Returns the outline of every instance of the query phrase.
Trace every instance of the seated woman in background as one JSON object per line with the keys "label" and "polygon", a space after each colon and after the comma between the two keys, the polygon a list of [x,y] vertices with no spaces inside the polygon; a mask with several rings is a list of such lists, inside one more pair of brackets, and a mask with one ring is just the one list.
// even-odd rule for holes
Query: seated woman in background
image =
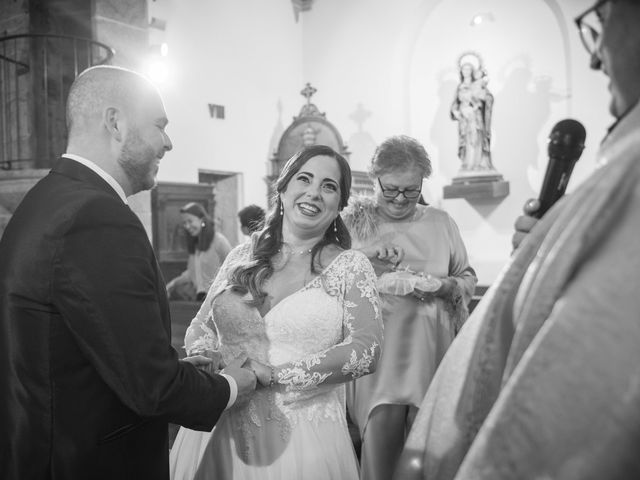
{"label": "seated woman in background", "polygon": [[438,365],[458,330],[468,316],[467,305],[474,291],[477,278],[468,261],[466,250],[455,221],[443,210],[420,204],[423,180],[431,175],[431,162],[423,146],[410,136],[396,136],[385,140],[374,153],[369,172],[374,184],[374,197],[354,199],[342,215],[353,239],[353,246],[367,255],[376,270],[382,305],[385,340],[377,371],[373,374],[359,379],[350,385],[348,406],[351,418],[359,427],[362,438],[361,476],[363,480],[390,479],[415,415]]}
{"label": "seated woman in background", "polygon": [[180,209],[184,229],[187,233],[187,247],[189,255],[186,270],[180,275],[169,282],[166,287],[169,300],[178,300],[201,301],[205,298],[207,292],[220,267],[231,250],[231,245],[224,235],[215,231],[214,222],[207,214],[203,206],[192,201]]}

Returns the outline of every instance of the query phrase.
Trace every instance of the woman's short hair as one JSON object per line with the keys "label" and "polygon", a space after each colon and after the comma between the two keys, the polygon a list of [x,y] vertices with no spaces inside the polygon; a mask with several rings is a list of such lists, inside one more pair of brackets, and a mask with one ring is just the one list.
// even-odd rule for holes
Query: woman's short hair
{"label": "woman's short hair", "polygon": [[258,205],[253,204],[245,207],[241,209],[238,213],[239,220],[242,227],[246,227],[249,231],[251,233],[259,230],[263,227],[265,218],[265,211]]}
{"label": "woman's short hair", "polygon": [[383,141],[377,148],[374,153],[369,169],[369,174],[371,178],[376,178],[387,173],[416,168],[421,172],[423,178],[428,178],[432,172],[432,168],[430,158],[423,145],[414,138],[404,135],[399,135],[390,137]]}

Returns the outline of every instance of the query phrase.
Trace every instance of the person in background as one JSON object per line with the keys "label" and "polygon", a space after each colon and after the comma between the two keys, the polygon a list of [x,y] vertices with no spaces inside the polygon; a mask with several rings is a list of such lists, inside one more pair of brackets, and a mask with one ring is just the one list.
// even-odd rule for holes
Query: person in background
{"label": "person in background", "polygon": [[434,207],[419,204],[423,180],[431,175],[430,159],[423,146],[416,140],[406,135],[387,138],[375,151],[369,171],[375,190],[375,197],[354,199],[342,215],[354,239],[354,246],[369,257],[379,277],[378,285],[381,295],[385,338],[382,355],[376,373],[362,378],[351,384],[348,404],[351,417],[360,430],[362,439],[361,476],[363,480],[382,479],[387,480],[391,477],[413,419],[439,363],[456,334],[468,316],[467,306],[473,294],[477,279],[468,261],[467,252],[455,222],[447,213]]}
{"label": "person in background", "polygon": [[0,479],[168,479],[168,421],[210,431],[224,410],[234,404],[237,393],[241,396],[254,390],[257,379],[251,371],[229,364],[224,376],[197,370],[196,365],[212,364],[210,359],[194,356],[179,362],[177,353],[171,346],[171,320],[165,287],[154,252],[142,223],[129,206],[127,197],[154,186],[160,160],[173,146],[165,129],[168,121],[160,94],[147,79],[129,70],[109,65],[87,69],[74,80],[67,99],[68,143],[66,153],[53,164],[52,170],[27,193],[9,222],[0,243]]}
{"label": "person in background", "polygon": [[[505,269],[483,298],[443,361],[423,402],[398,470],[396,479],[463,480],[552,479],[640,479],[640,241],[640,69],[640,0],[599,0],[575,19],[593,68],[602,70],[609,79],[610,111],[617,121],[601,144],[597,163],[602,165],[571,194],[561,199],[538,220],[517,221],[517,230],[530,232],[513,239],[518,245]],[[534,202],[524,208],[531,213],[540,207]]]}
{"label": "person in background", "polygon": [[202,301],[205,297],[208,290],[220,267],[231,250],[231,245],[224,235],[216,231],[213,220],[206,212],[203,206],[198,203],[190,202],[180,209],[184,229],[187,233],[187,249],[189,254],[187,264],[187,269],[180,275],[171,280],[167,285],[167,292],[170,300]]}
{"label": "person in background", "polygon": [[351,172],[347,161],[330,147],[315,145],[302,149],[286,163],[275,185],[276,197],[265,228],[230,253],[185,337],[185,345],[189,353],[218,351],[225,360],[243,353],[251,357],[246,366],[255,370],[260,386],[248,402],[229,410],[210,434],[181,428],[171,452],[172,479],[354,480],[358,478],[357,460],[348,430],[344,403],[345,383],[375,370],[381,347],[382,329],[375,274],[369,261],[361,252],[350,249],[351,240],[339,214],[348,202],[351,184]]}
{"label": "person in background", "polygon": [[243,234],[249,236],[254,232],[261,230],[263,228],[265,219],[265,211],[258,205],[253,204],[245,207],[238,212],[239,222],[240,220],[241,230]]}

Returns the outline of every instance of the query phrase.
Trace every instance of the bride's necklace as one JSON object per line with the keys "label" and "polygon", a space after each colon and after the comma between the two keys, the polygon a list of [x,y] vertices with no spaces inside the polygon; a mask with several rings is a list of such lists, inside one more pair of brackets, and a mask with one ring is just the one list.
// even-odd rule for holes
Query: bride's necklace
{"label": "bride's necklace", "polygon": [[283,242],[278,252],[288,257],[294,255],[301,256],[312,253],[312,248],[306,248],[308,249],[297,247],[285,242]]}
{"label": "bride's necklace", "polygon": [[294,246],[285,242],[282,242],[281,246],[273,260],[273,266],[276,271],[280,270],[287,266],[292,259],[299,259],[301,260],[312,252],[312,248],[303,248]]}

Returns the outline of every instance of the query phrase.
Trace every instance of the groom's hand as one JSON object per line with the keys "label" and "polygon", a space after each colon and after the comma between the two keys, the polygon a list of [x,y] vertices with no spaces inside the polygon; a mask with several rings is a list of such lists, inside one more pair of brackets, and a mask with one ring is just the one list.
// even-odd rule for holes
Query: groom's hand
{"label": "groom's hand", "polygon": [[259,386],[265,387],[269,387],[271,383],[272,379],[272,375],[273,367],[268,366],[257,361],[249,358],[242,366],[251,370],[255,373],[257,380]]}
{"label": "groom's hand", "polygon": [[246,356],[242,356],[237,358],[230,362],[222,371],[222,373],[232,376],[236,382],[238,389],[238,395],[236,403],[242,403],[252,394],[256,387],[256,376],[254,372],[248,369],[241,367],[246,360]]}

